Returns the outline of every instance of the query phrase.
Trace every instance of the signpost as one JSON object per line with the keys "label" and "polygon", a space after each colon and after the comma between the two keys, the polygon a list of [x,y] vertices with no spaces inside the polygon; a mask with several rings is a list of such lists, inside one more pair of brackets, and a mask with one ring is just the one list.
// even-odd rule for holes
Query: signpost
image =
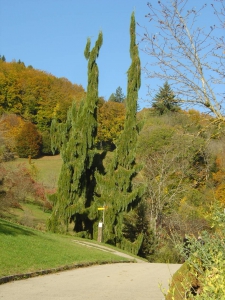
{"label": "signpost", "polygon": [[104,219],[105,207],[106,209],[105,205],[104,207],[99,207],[98,209],[99,211],[103,211],[103,221],[101,222],[99,222],[98,227],[98,240],[96,241],[101,242],[103,241],[103,233]]}

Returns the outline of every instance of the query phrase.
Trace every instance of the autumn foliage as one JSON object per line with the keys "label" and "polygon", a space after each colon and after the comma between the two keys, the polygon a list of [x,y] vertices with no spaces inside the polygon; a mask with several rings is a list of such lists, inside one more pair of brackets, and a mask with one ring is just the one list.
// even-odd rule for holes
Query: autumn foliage
{"label": "autumn foliage", "polygon": [[98,116],[98,126],[97,141],[100,147],[101,148],[106,147],[111,148],[115,143],[124,127],[125,115],[125,104],[116,102],[110,101],[107,102],[105,102],[99,107]]}
{"label": "autumn foliage", "polygon": [[47,194],[50,194],[54,192],[53,190],[47,190],[42,184],[33,179],[32,173],[22,162],[21,164],[13,165],[13,167],[7,166],[0,164],[0,216],[4,215],[4,212],[8,210],[13,207],[15,208],[22,209],[21,204],[29,201],[33,202],[37,204],[45,210],[51,210],[52,207],[50,202],[47,199]]}
{"label": "autumn foliage", "polygon": [[43,131],[50,127],[51,121],[53,117],[63,122],[66,118],[68,108],[71,106],[72,101],[76,101],[78,105],[85,94],[83,87],[79,85],[73,84],[65,78],[58,78],[45,72],[35,69],[30,66],[26,67],[22,62],[11,62],[11,63],[0,60],[0,114],[5,113],[11,113],[19,115],[25,119],[37,124],[38,128]]}
{"label": "autumn foliage", "polygon": [[23,157],[26,158],[30,156],[32,157],[30,158],[37,158],[40,154],[41,147],[42,143],[42,138],[40,134],[37,130],[35,125],[34,124],[30,122],[26,122],[22,128],[16,139],[16,147],[19,157]]}

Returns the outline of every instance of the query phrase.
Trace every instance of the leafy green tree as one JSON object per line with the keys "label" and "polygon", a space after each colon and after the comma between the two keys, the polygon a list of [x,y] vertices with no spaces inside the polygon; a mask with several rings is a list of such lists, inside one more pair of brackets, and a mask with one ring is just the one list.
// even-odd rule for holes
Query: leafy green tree
{"label": "leafy green tree", "polygon": [[163,86],[164,87],[161,87],[153,100],[152,105],[152,107],[160,114],[158,115],[162,115],[168,112],[175,112],[179,110],[179,106],[174,94],[168,82],[165,82]]}
{"label": "leafy green tree", "polygon": [[116,90],[116,92],[111,94],[110,99],[109,97],[109,101],[121,103],[124,103],[125,99],[125,96],[122,91],[122,88],[119,86]]}
{"label": "leafy green tree", "polygon": [[95,145],[95,141],[97,134],[97,115],[98,93],[98,67],[96,62],[103,40],[102,32],[100,32],[94,47],[90,50],[91,41],[88,39],[84,53],[85,57],[88,61],[88,82],[86,98],[77,111],[74,104],[68,113],[66,123],[57,125],[56,121],[53,122],[51,132],[54,150],[59,148],[62,156],[63,162],[58,184],[58,191],[52,198],[54,202],[54,207],[52,215],[49,221],[49,229],[53,231],[67,232],[69,222],[74,222],[74,231],[83,234],[88,234],[88,238],[93,236],[93,223],[96,217],[97,211],[92,212],[90,208],[92,204],[96,181],[94,175],[95,170],[98,169],[98,161],[99,155],[96,150]]}
{"label": "leafy green tree", "polygon": [[110,165],[105,175],[96,174],[97,185],[96,196],[96,203],[99,203],[99,206],[105,206],[104,231],[103,236],[104,242],[113,244],[129,251],[137,254],[144,238],[142,233],[137,235],[135,241],[126,239],[123,234],[124,215],[135,208],[140,201],[144,191],[143,187],[135,186],[133,181],[140,168],[136,164],[135,159],[136,153],[135,153],[138,131],[136,116],[138,93],[140,86],[141,69],[138,48],[135,41],[136,40],[135,27],[135,17],[133,12],[131,16],[130,33],[131,40],[130,43],[130,54],[132,62],[128,72],[128,79],[126,111],[126,117],[124,126],[124,130],[121,134],[116,144],[117,147]]}
{"label": "leafy green tree", "polygon": [[40,154],[41,147],[42,143],[42,138],[36,127],[33,123],[29,122],[26,122],[19,133],[16,138],[16,148],[17,152],[20,157],[29,158],[27,157],[31,156],[31,158],[37,158]]}

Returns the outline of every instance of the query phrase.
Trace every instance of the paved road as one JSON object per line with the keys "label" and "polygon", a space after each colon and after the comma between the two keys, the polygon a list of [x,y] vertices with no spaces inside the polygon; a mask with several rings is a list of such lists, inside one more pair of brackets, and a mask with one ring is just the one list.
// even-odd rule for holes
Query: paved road
{"label": "paved road", "polygon": [[[176,264],[163,264],[149,263],[140,259],[136,259],[136,263],[123,263],[100,265],[89,267],[71,270],[43,276],[21,280],[0,285],[0,300],[90,300],[160,300],[164,299],[163,292],[167,290],[169,281],[174,273],[182,265]],[[73,241],[87,247],[93,247],[102,251],[106,251],[125,258],[134,259],[127,254],[122,253],[118,250],[108,248],[103,245],[90,243],[86,241]]]}
{"label": "paved road", "polygon": [[116,264],[95,266],[67,271],[62,272],[8,283],[0,285],[0,300],[88,300],[140,300],[161,300],[165,298],[160,290],[160,283],[164,289],[168,289],[168,282],[172,274],[181,266],[177,264],[171,264],[131,263],[120,263]]}

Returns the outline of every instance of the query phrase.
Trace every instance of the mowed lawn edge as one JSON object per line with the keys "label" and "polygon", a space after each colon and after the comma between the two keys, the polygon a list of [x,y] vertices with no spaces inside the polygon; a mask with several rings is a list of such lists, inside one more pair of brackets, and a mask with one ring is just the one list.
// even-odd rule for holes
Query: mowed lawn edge
{"label": "mowed lawn edge", "polygon": [[36,230],[0,219],[0,278],[8,276],[32,273],[44,273],[43,270],[56,271],[84,265],[85,266],[95,264],[119,262],[127,262],[132,261],[109,252],[104,252],[95,248],[91,248],[75,243],[74,240],[81,240],[73,236],[55,234],[47,232],[43,232]]}

